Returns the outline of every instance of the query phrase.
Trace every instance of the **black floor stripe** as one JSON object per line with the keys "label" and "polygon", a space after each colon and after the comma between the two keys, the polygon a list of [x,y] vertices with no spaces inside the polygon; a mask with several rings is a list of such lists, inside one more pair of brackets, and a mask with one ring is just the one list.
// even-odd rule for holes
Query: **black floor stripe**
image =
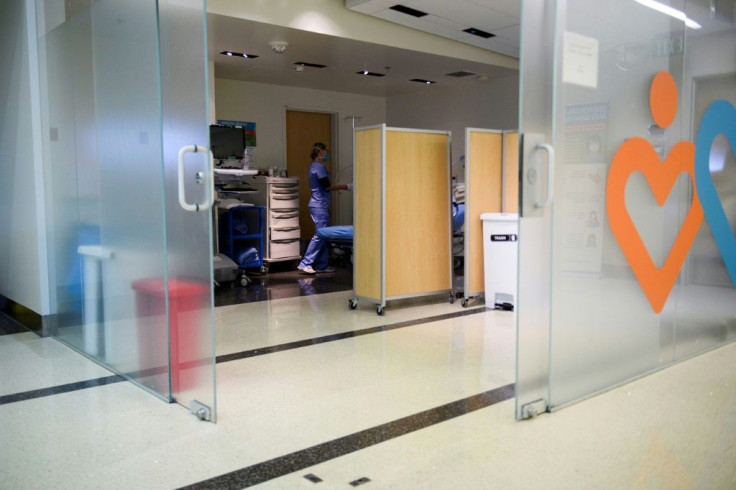
{"label": "black floor stripe", "polygon": [[[480,313],[490,310],[483,308],[476,308],[468,310],[401,322],[331,335],[298,341],[219,356],[216,357],[216,363],[222,363],[304,347],[371,334],[389,331],[402,328]],[[49,396],[125,381],[125,377],[118,375],[104,377],[8,395],[0,396],[0,405]],[[142,376],[142,373],[134,373],[130,376],[137,379]]]}
{"label": "black floor stripe", "polygon": [[472,412],[514,398],[514,385],[510,384],[492,390],[431,409],[311,447],[263,462],[210,479],[189,485],[181,488],[198,490],[205,489],[241,489],[265,482],[369,447]]}
{"label": "black floor stripe", "polygon": [[23,401],[75,391],[86,389],[124,381],[124,377],[116,375],[89,380],[61,385],[47,388],[32,390],[24,392],[0,396],[0,405]]}
{"label": "black floor stripe", "polygon": [[216,358],[216,363],[221,363],[289,350],[314,345],[383,332],[439,321],[481,313],[489,310],[485,308],[476,308],[467,310],[407,321],[335,334],[260,348],[229,354],[218,356]]}

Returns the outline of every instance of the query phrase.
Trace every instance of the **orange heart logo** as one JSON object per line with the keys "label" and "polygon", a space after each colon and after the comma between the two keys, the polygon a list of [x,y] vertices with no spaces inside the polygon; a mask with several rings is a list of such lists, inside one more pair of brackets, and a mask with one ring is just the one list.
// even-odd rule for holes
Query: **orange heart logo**
{"label": "orange heart logo", "polygon": [[642,172],[654,195],[659,206],[663,206],[673,186],[681,173],[686,172],[695,183],[694,169],[695,145],[689,142],[679,142],[672,148],[663,165],[651,144],[643,138],[633,138],[626,141],[618,150],[610,167],[607,184],[607,213],[612,232],[630,265],[638,281],[655,312],[661,313],[703,219],[703,211],[694,185],[691,206],[673,246],[663,266],[659,269],[653,262],[625,206],[625,189],[628,178],[636,171]]}

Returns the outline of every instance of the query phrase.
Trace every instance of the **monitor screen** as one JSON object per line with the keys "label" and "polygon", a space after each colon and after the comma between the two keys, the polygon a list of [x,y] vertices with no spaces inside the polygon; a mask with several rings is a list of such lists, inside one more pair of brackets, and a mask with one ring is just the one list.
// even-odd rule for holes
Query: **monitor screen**
{"label": "monitor screen", "polygon": [[216,125],[210,125],[210,145],[214,158],[219,159],[227,159],[231,157],[238,159],[243,158],[245,147],[244,129],[241,127],[236,127]]}

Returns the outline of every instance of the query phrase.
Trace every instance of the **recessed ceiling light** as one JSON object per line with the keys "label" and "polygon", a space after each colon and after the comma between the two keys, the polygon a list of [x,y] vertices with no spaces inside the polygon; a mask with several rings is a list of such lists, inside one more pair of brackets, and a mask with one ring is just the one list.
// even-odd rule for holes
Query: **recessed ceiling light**
{"label": "recessed ceiling light", "polygon": [[239,57],[246,58],[250,59],[259,57],[258,55],[242,53],[233,51],[224,51],[220,53],[220,54],[233,57]]}
{"label": "recessed ceiling light", "polygon": [[416,78],[414,79],[409,80],[413,82],[428,84],[426,85],[437,83],[434,81],[422,79],[416,79]]}
{"label": "recessed ceiling light", "polygon": [[489,33],[485,31],[475,28],[470,28],[466,29],[462,31],[486,39],[493,37],[495,37],[495,34]]}
{"label": "recessed ceiling light", "polygon": [[366,76],[383,77],[386,75],[384,74],[372,72],[366,70],[362,70],[355,73],[357,74]]}

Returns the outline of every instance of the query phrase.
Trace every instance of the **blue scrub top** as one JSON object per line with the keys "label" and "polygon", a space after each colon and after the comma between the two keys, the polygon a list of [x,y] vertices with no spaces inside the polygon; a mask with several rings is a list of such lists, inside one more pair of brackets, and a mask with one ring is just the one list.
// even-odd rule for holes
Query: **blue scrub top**
{"label": "blue scrub top", "polygon": [[331,196],[329,191],[323,188],[319,180],[325,177],[328,177],[328,173],[326,167],[318,161],[313,161],[309,167],[308,176],[308,181],[311,191],[311,197],[308,204],[309,207],[317,207],[329,209],[331,201]]}

